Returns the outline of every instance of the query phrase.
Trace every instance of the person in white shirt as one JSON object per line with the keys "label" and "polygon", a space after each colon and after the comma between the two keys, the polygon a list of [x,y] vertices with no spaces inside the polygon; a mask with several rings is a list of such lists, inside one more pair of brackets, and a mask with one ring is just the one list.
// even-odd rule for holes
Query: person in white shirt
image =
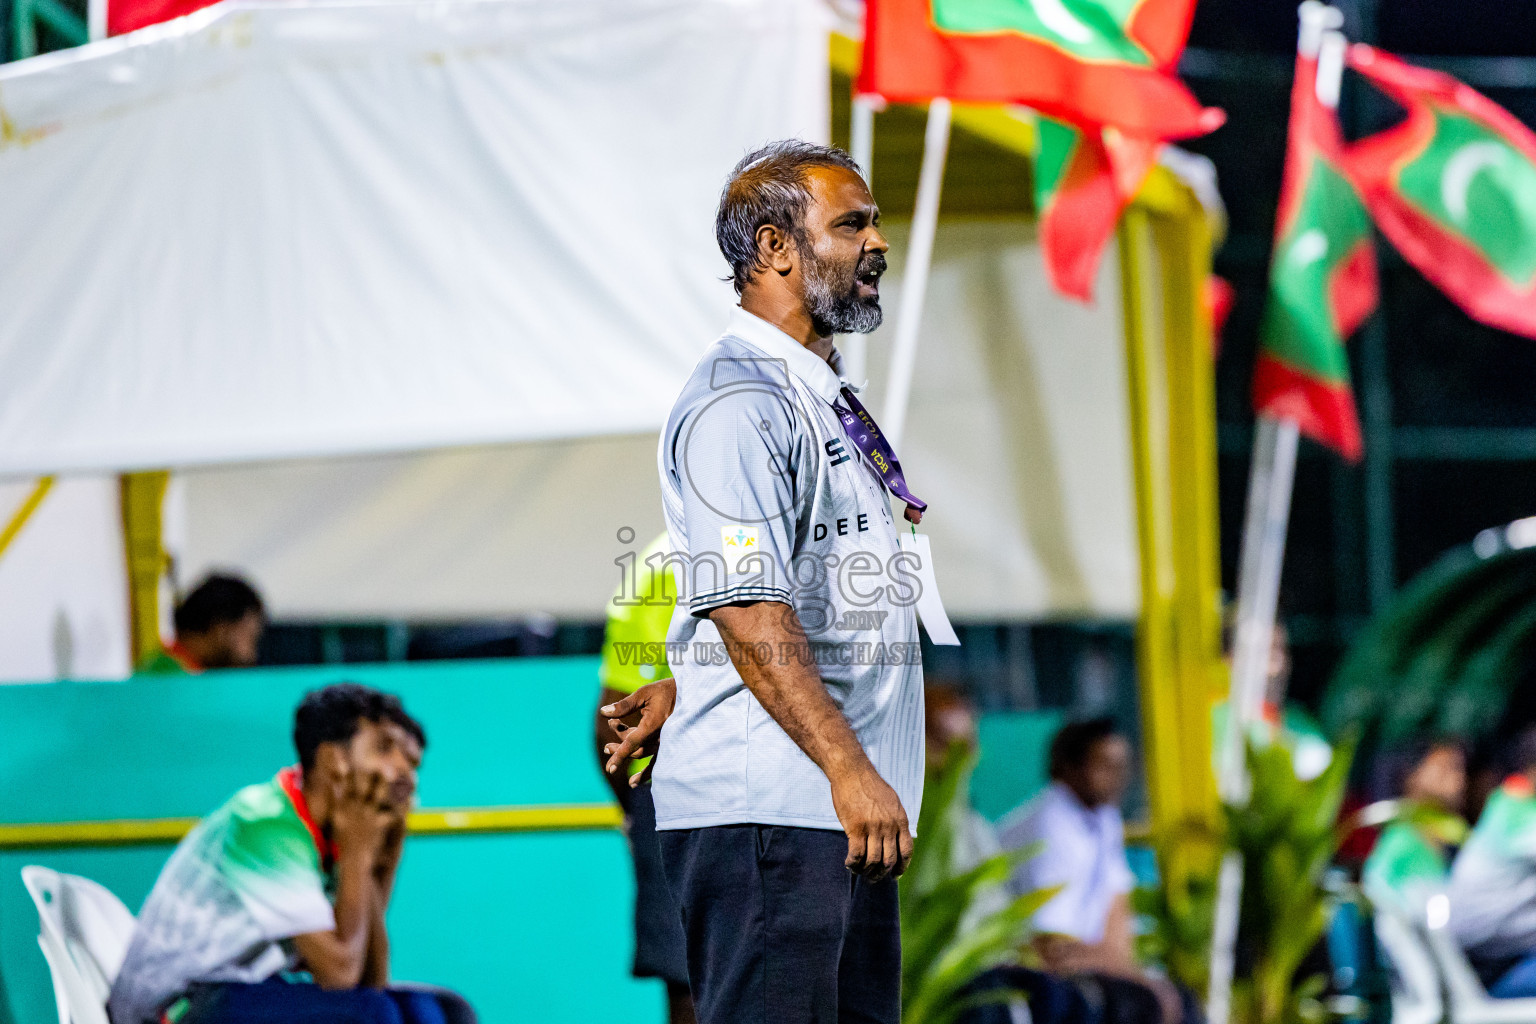
{"label": "person in white shirt", "polygon": [[877,209],[856,164],[840,150],[788,139],[747,155],[732,173],[719,202],[715,233],[740,298],[723,335],[704,354],[677,399],[658,445],[663,508],[681,593],[668,636],[668,662],[676,677],[676,706],[665,726],[652,789],[663,868],[681,913],[690,985],[701,1024],[795,1024],[839,1020],[897,1024],[900,1017],[900,933],[896,882],[910,857],[923,783],[923,694],[913,575],[904,565],[888,491],[905,500],[913,524],[926,506],[906,489],[895,454],[842,376],[834,334],[871,331],[880,323],[879,286],[887,249]]}
{"label": "person in white shirt", "polygon": [[1017,868],[1010,885],[1019,894],[1060,886],[1060,892],[1037,912],[1035,947],[1049,973],[1064,977],[1094,976],[1104,983],[1129,983],[1151,989],[1165,1024],[1174,1024],[1185,1016],[1184,999],[1168,980],[1147,975],[1136,962],[1133,949],[1134,919],[1129,897],[1135,883],[1126,855],[1120,804],[1130,777],[1131,747],[1108,717],[1064,725],[1052,741],[1049,757],[1050,785],[1039,797],[1005,819],[999,831],[1004,849],[1017,849],[1038,841],[1041,852]]}

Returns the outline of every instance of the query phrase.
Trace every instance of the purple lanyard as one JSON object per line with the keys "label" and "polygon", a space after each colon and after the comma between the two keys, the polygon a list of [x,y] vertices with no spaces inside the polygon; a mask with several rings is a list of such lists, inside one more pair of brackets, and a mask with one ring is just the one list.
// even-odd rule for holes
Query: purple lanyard
{"label": "purple lanyard", "polygon": [[908,490],[898,458],[873,418],[846,385],[840,391],[847,408],[834,404],[847,435],[875,469],[890,492],[906,503],[905,518],[913,524],[919,524],[927,505]]}

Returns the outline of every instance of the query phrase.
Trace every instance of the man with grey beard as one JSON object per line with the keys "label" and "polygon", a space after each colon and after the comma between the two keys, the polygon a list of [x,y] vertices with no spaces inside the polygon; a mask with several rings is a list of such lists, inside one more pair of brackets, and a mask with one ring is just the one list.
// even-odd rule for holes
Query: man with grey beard
{"label": "man with grey beard", "polygon": [[674,405],[658,451],[665,511],[681,592],[668,637],[677,696],[654,771],[653,798],[665,872],[683,918],[690,986],[702,1024],[858,1021],[897,1024],[900,1014],[900,941],[896,882],[910,858],[924,770],[923,693],[911,556],[901,551],[887,491],[902,499],[914,524],[925,506],[907,489],[894,453],[842,374],[833,334],[872,331],[881,323],[878,285],[886,264],[878,211],[855,163],[840,150],[789,140],[752,153],[735,168],[721,196],[715,231],[741,301],[724,334],[703,357]]}

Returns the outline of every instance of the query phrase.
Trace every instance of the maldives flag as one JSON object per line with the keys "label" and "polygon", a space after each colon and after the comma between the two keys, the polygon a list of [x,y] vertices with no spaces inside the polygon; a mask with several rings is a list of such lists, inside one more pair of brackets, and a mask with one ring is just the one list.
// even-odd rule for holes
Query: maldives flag
{"label": "maldives flag", "polygon": [[1042,252],[1051,283],[1057,291],[1086,302],[1092,300],[1093,287],[1103,249],[1114,232],[1121,212],[1135,195],[1156,160],[1157,142],[1125,135],[1112,128],[1082,128],[1051,118],[1037,118],[1038,145],[1034,167],[1034,190]]}
{"label": "maldives flag", "polygon": [[1510,332],[1536,338],[1536,135],[1500,106],[1448,75],[1415,67],[1365,45],[1350,50],[1350,65],[1409,111],[1401,124],[1353,144],[1346,153],[1346,165],[1379,228],[1408,261],[1475,319]]}
{"label": "maldives flag", "polygon": [[108,0],[108,18],[107,27],[109,35],[118,35],[185,15],[211,5],[217,0]]}
{"label": "maldives flag", "polygon": [[1183,48],[1194,9],[1194,0],[866,0],[865,41],[858,90],[896,102],[924,102],[940,96],[958,101],[1015,103],[1080,124],[1113,125],[1130,134],[1162,139],[1191,137],[1208,133],[1225,120],[1222,111],[1203,107],[1174,75],[1174,66]]}
{"label": "maldives flag", "polygon": [[1270,275],[1270,287],[1254,381],[1254,401],[1257,412],[1297,422],[1301,432],[1357,461],[1361,453],[1360,431],[1351,389],[1345,342],[1377,305],[1377,284],[1370,220],[1357,193],[1340,169],[1341,136],[1335,114],[1316,99],[1316,58],[1298,55],[1292,95],[1288,146]]}

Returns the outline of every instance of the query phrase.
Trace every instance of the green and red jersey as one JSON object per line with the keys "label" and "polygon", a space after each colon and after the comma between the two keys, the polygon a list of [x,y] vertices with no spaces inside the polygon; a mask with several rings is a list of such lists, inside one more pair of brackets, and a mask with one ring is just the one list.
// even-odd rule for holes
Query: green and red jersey
{"label": "green and red jersey", "polygon": [[141,910],[122,968],[112,989],[108,1006],[113,1024],[143,1024],[154,1021],[180,1000],[193,982],[259,982],[299,966],[291,941],[293,936],[333,930],[334,851],[309,814],[296,768],[288,768],[267,782],[247,787],[199,823],[175,849]]}

